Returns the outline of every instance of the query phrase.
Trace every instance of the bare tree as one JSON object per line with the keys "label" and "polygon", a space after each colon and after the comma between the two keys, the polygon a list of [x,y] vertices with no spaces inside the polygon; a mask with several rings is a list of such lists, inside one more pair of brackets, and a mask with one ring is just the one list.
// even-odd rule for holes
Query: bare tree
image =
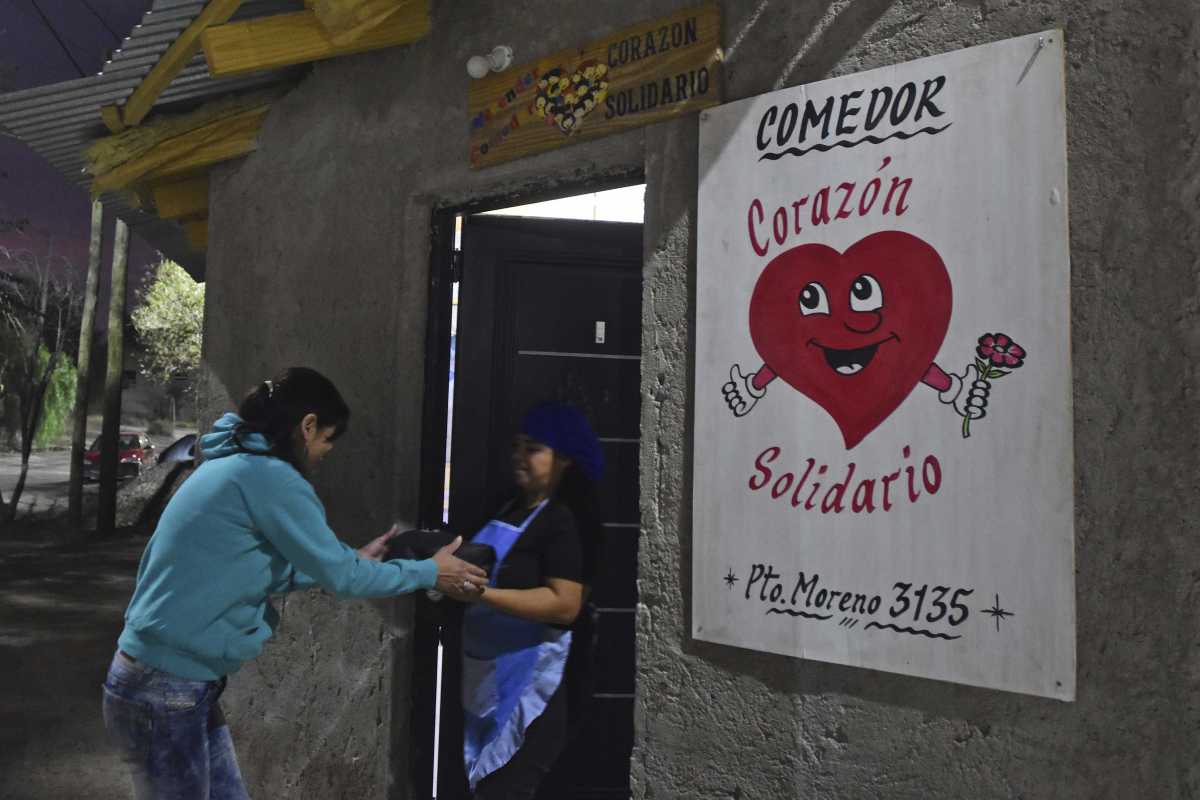
{"label": "bare tree", "polygon": [[0,385],[19,399],[21,468],[16,486],[7,502],[0,490],[0,520],[11,521],[15,518],[27,476],[31,451],[42,420],[47,390],[56,370],[77,333],[81,302],[80,294],[70,282],[55,276],[71,274],[67,259],[50,255],[40,258],[28,250],[10,250],[0,246],[0,262],[5,262],[5,271],[0,274]]}

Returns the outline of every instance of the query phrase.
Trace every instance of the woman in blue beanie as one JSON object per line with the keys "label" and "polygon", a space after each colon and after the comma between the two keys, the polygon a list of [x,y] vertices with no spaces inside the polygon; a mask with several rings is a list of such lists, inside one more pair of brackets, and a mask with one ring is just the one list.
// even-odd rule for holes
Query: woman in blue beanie
{"label": "woman in blue beanie", "polygon": [[103,690],[104,723],[132,774],[137,800],[241,800],[247,797],[229,731],[218,703],[228,675],[259,654],[280,620],[268,596],[318,586],[344,597],[382,597],[435,587],[461,600],[474,599],[486,579],[483,571],[453,556],[457,541],[423,561],[381,561],[395,528],[357,551],[342,543],[326,523],[324,509],[308,478],[348,425],[350,410],[330,380],[308,368],[291,368],[251,390],[235,414],[225,414],[199,442],[204,461],[171,498],[141,559],[136,585]]}
{"label": "woman in blue beanie", "polygon": [[513,800],[531,798],[568,740],[568,692],[565,679],[569,655],[574,669],[584,666],[590,631],[573,630],[594,575],[600,528],[594,509],[594,487],[603,472],[603,457],[599,441],[581,412],[570,406],[550,402],[534,407],[524,418],[511,455],[516,495],[471,541],[493,545],[498,558],[487,587],[464,615],[463,651],[464,760],[468,781],[476,800]]}

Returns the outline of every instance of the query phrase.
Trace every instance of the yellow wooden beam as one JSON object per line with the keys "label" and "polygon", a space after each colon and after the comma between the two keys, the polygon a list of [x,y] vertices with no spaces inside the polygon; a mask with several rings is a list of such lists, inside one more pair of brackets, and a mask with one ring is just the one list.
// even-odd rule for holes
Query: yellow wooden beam
{"label": "yellow wooden beam", "polygon": [[416,0],[348,44],[340,47],[330,38],[312,11],[278,15],[217,26],[206,30],[201,37],[211,76],[221,78],[410,43],[426,36],[430,29],[429,0]]}
{"label": "yellow wooden beam", "polygon": [[270,107],[263,106],[240,112],[163,141],[137,157],[122,163],[109,171],[95,176],[92,186],[93,195],[120,189],[137,182],[149,182],[196,173],[214,164],[247,154],[256,148],[258,132]]}
{"label": "yellow wooden beam", "polygon": [[169,219],[187,220],[208,216],[208,198],[209,182],[207,174],[197,176],[155,185],[151,189],[157,214],[160,218]]}
{"label": "yellow wooden beam", "polygon": [[196,250],[200,252],[207,250],[208,242],[208,220],[205,218],[184,223],[184,231],[190,245]]}
{"label": "yellow wooden beam", "polygon": [[183,114],[157,115],[143,124],[97,140],[88,145],[84,152],[88,173],[94,176],[107,173],[126,163],[146,155],[165,142],[248,110],[266,108],[285,93],[283,87],[272,88],[239,95],[230,95],[210,102]]}
{"label": "yellow wooden beam", "polygon": [[210,0],[204,8],[174,41],[139,84],[121,109],[122,122],[128,127],[136,126],[143,120],[161,94],[199,51],[201,44],[201,34],[211,26],[224,24],[236,11],[243,0]]}
{"label": "yellow wooden beam", "polygon": [[145,173],[145,177],[152,181],[196,175],[215,164],[241,157],[253,152],[257,146],[257,138],[265,112],[258,119],[246,121],[241,130],[230,130],[226,138],[209,143],[177,159]]}
{"label": "yellow wooden beam", "polygon": [[101,107],[100,112],[102,120],[109,131],[114,134],[122,132],[126,127],[123,122],[120,108],[114,104]]}
{"label": "yellow wooden beam", "polygon": [[394,14],[408,6],[413,6],[416,0],[305,0],[305,6],[313,11],[321,25],[333,43],[340,47],[348,45],[371,29],[381,24]]}
{"label": "yellow wooden beam", "polygon": [[131,208],[147,211],[149,213],[154,213],[153,199],[152,194],[145,186],[139,185],[130,187],[121,193]]}

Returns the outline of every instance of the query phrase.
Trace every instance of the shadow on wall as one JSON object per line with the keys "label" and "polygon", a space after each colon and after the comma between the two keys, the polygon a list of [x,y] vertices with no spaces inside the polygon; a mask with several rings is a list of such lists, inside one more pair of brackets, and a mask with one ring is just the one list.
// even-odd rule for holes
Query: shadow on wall
{"label": "shadow on wall", "polygon": [[771,87],[776,90],[789,86],[823,79],[865,35],[895,2],[895,0],[852,0],[848,2],[832,2],[826,5],[824,13],[813,24],[809,34]]}
{"label": "shadow on wall", "polygon": [[[767,37],[794,29],[806,29],[811,31],[772,83],[772,90],[823,79],[866,35],[897,0],[827,0],[813,5],[812,13],[790,25],[773,24],[770,15],[772,0],[764,0],[743,20],[730,20],[727,35],[730,44],[726,49],[726,102],[741,98],[736,84],[761,86],[769,80],[764,76],[745,76],[735,83],[733,78],[740,66],[736,55],[742,51],[756,51],[755,32]],[[757,659],[744,651],[694,641],[691,637],[692,621],[690,603],[685,602],[683,625],[685,651],[736,672],[748,671],[767,683],[779,683],[779,657],[759,653]],[[684,447],[684,473],[686,477],[679,531],[679,582],[684,598],[692,597],[692,528],[691,524],[693,457],[691,447]],[[695,268],[697,245],[695,224],[688,224],[688,217],[695,221],[697,197],[693,194],[687,201],[687,212],[668,223],[660,220],[653,227],[647,217],[647,230],[657,230],[660,240],[647,252],[670,252],[669,240],[682,225],[689,230],[688,255],[688,309],[696,308]],[[845,691],[849,682],[843,679],[844,670],[829,672],[831,691]],[[686,402],[684,430],[694,430],[693,402]],[[694,358],[688,358],[684,386],[694,387]],[[693,317],[689,322],[687,349],[695,354],[695,321]],[[781,691],[796,691],[799,680],[787,680],[774,688]],[[774,10],[781,14],[787,13],[786,3],[777,3]],[[891,687],[887,693],[894,698],[897,687]],[[697,162],[693,151],[691,163]]]}
{"label": "shadow on wall", "polygon": [[[230,392],[227,385],[210,366],[205,359],[198,370],[196,380],[197,430],[202,435],[210,430],[214,422],[225,412],[236,409],[241,393],[235,394]],[[196,457],[200,458],[199,450]]]}
{"label": "shadow on wall", "polygon": [[[760,87],[769,84],[774,90],[824,79],[863,38],[897,0],[824,0],[813,4],[810,12],[785,24],[778,24],[770,17],[792,14],[791,3],[762,0],[745,19],[728,20],[726,39],[730,43],[725,52],[725,98],[727,102],[762,92],[757,88],[752,93],[741,87]],[[743,65],[737,58],[740,52],[756,53],[764,44],[755,38],[788,37],[793,30],[810,31],[777,76],[762,74],[769,67],[767,63]],[[787,52],[791,47],[781,46],[768,49]],[[672,225],[661,229],[670,230]]]}

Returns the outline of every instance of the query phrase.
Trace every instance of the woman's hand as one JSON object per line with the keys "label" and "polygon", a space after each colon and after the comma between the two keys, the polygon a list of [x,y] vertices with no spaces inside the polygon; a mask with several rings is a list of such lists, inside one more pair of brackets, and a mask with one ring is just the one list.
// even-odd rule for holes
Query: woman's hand
{"label": "woman's hand", "polygon": [[458,536],[449,544],[437,551],[433,558],[438,567],[437,590],[449,595],[454,599],[466,602],[473,602],[479,598],[487,584],[487,573],[481,568],[452,555],[462,544],[462,537]]}
{"label": "woman's hand", "polygon": [[389,530],[366,545],[356,551],[359,557],[366,560],[381,561],[388,551],[388,543],[399,533],[398,529],[398,525],[394,525]]}

